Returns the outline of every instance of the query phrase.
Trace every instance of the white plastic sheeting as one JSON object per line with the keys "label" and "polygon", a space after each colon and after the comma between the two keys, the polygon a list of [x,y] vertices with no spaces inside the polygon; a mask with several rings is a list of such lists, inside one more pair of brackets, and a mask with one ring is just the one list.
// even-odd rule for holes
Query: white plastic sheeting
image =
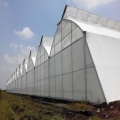
{"label": "white plastic sheeting", "polygon": [[[75,22],[82,30],[87,32],[86,35],[86,40],[90,50],[91,55],[93,59],[95,67],[96,67],[97,73],[99,77],[100,83],[101,85],[106,98],[107,102],[115,101],[120,99],[120,91],[119,87],[120,81],[119,82],[120,76],[120,72],[119,74],[120,68],[120,54],[119,56],[120,48],[120,32],[119,32],[105,28],[100,28],[102,27],[95,26],[78,21],[71,18],[67,18],[70,20]],[[89,83],[88,85],[90,85]]]}
{"label": "white plastic sheeting", "polygon": [[65,18],[71,17],[75,19],[78,19],[87,23],[91,23],[104,27],[108,27],[106,28],[118,30],[120,31],[120,22],[111,20],[107,18],[94,14],[89,12],[78,9],[70,6],[66,6],[66,7],[63,14],[62,19],[67,19]]}
{"label": "white plastic sheeting", "polygon": [[73,100],[88,101],[96,103],[109,102],[116,100],[120,100],[120,92],[119,85],[120,73],[119,75],[120,67],[120,57],[119,53],[120,49],[120,44],[119,39],[120,41],[119,23],[93,14],[88,12],[79,10],[72,7],[68,6],[64,12],[63,16],[63,20],[59,23],[54,39],[47,37],[42,37],[40,44],[38,48],[38,52],[36,57],[32,57],[32,52],[30,52],[28,63],[24,60],[22,67],[19,67],[12,75],[7,83],[7,91],[14,93],[16,92],[21,94],[25,94],[39,96],[57,98],[62,99]]}

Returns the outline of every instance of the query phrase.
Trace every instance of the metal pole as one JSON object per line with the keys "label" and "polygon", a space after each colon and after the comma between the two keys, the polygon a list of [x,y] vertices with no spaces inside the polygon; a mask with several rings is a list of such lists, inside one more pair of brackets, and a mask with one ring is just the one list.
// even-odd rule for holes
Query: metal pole
{"label": "metal pole", "polygon": [[85,85],[85,100],[87,103],[87,79],[86,66],[86,31],[84,31],[84,37],[85,35],[83,42],[84,55],[84,69],[85,67],[84,72]]}

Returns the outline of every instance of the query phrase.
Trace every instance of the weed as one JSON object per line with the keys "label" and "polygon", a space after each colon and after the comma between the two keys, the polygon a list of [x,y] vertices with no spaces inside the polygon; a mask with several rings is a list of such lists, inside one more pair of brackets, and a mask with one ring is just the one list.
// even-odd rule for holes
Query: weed
{"label": "weed", "polygon": [[89,120],[99,120],[101,119],[96,116],[92,116],[92,118],[91,116]]}
{"label": "weed", "polygon": [[66,120],[60,115],[54,115],[52,119],[53,120]]}
{"label": "weed", "polygon": [[85,103],[74,103],[70,104],[64,107],[67,109],[75,111],[82,111],[80,110],[84,111],[82,110],[86,111],[90,111],[94,108],[93,107]]}

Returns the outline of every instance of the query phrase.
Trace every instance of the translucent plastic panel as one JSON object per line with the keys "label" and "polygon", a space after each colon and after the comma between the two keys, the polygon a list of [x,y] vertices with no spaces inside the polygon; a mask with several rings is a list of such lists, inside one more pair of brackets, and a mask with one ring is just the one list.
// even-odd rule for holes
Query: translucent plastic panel
{"label": "translucent plastic panel", "polygon": [[62,49],[63,49],[70,45],[71,43],[71,34],[68,34],[62,41]]}
{"label": "translucent plastic panel", "polygon": [[77,14],[77,19],[80,19],[84,21],[87,21],[89,14],[90,13],[85,11],[79,10]]}
{"label": "translucent plastic panel", "polygon": [[48,61],[47,61],[43,64],[45,64],[45,79],[48,78]]}
{"label": "translucent plastic panel", "polygon": [[114,27],[116,22],[112,20],[109,20],[107,23],[107,27],[113,28]]}
{"label": "translucent plastic panel", "polygon": [[94,66],[93,65],[93,63],[92,58],[90,52],[88,48],[88,45],[86,43],[86,67]]}
{"label": "translucent plastic panel", "polygon": [[45,91],[44,89],[45,93],[45,97],[46,95],[48,98],[49,94],[49,86],[48,79],[45,79],[44,83],[45,81]]}
{"label": "translucent plastic panel", "polygon": [[90,67],[92,68],[87,68],[87,95],[88,101],[99,103],[105,102],[105,101],[102,90],[100,84],[100,82],[99,81],[95,70],[94,67]]}
{"label": "translucent plastic panel", "polygon": [[97,23],[99,18],[99,16],[94,14],[90,13],[88,19],[89,22],[93,23]]}
{"label": "translucent plastic panel", "polygon": [[76,24],[72,22],[72,30],[76,28],[78,26]]}
{"label": "translucent plastic panel", "polygon": [[63,98],[63,86],[62,79],[62,75],[57,77],[56,78],[56,97],[59,98]]}
{"label": "translucent plastic panel", "polygon": [[41,64],[41,77],[40,75],[42,81],[44,78],[44,64],[45,63]]}
{"label": "translucent plastic panel", "polygon": [[35,95],[38,95],[38,81],[35,81]]}
{"label": "translucent plastic panel", "polygon": [[40,97],[41,93],[41,81],[38,81],[38,94]]}
{"label": "translucent plastic panel", "polygon": [[55,37],[55,46],[61,39],[61,23],[58,27]]}
{"label": "translucent plastic panel", "polygon": [[55,97],[55,77],[51,78],[50,79],[50,97]]}
{"label": "translucent plastic panel", "polygon": [[40,47],[38,48],[37,59],[41,58],[40,57]]}
{"label": "translucent plastic panel", "polygon": [[55,44],[55,41],[53,39],[52,48],[53,48]]}
{"label": "translucent plastic panel", "polygon": [[18,86],[21,86],[21,78],[19,78],[18,82]]}
{"label": "translucent plastic panel", "polygon": [[22,70],[22,75],[26,73],[26,69],[24,64]]}
{"label": "translucent plastic panel", "polygon": [[41,83],[41,96],[44,96],[44,80],[42,80]]}
{"label": "translucent plastic panel", "polygon": [[101,17],[98,19],[98,24],[105,26],[106,26],[106,24],[108,20],[107,18]]}
{"label": "translucent plastic panel", "polygon": [[[26,76],[27,74],[27,79],[26,83],[28,84],[30,81],[30,75],[29,74],[31,73],[27,72]],[[22,76],[22,83],[23,85],[23,80],[24,76]]]}
{"label": "translucent plastic panel", "polygon": [[65,13],[63,19],[65,19],[69,17],[69,16],[73,18],[76,18],[76,13],[66,12]]}
{"label": "translucent plastic panel", "polygon": [[70,6],[67,6],[67,7],[66,11],[69,12],[76,14],[78,11],[78,9]]}
{"label": "translucent plastic panel", "polygon": [[40,57],[37,61],[37,66],[40,65],[41,61],[40,62]]}
{"label": "translucent plastic panel", "polygon": [[40,48],[41,56],[43,56],[45,52],[45,51],[43,47],[44,46],[40,46],[41,50]]}
{"label": "translucent plastic panel", "polygon": [[73,72],[73,85],[74,95],[74,99],[77,100],[85,100],[85,84],[84,80],[85,82],[84,77],[84,70],[80,70],[80,71]]}
{"label": "translucent plastic panel", "polygon": [[69,46],[69,47],[65,49],[62,51],[63,65],[63,73],[67,73],[72,71],[72,67],[71,63],[72,65],[71,58],[71,46]]}
{"label": "translucent plastic panel", "polygon": [[54,56],[54,46],[51,50],[51,57]]}
{"label": "translucent plastic panel", "polygon": [[115,29],[120,30],[120,22],[117,22],[114,27]]}
{"label": "translucent plastic panel", "polygon": [[26,75],[23,75],[22,78],[22,85],[25,84],[26,84]]}
{"label": "translucent plastic panel", "polygon": [[35,81],[38,81],[38,67],[36,67],[35,70]]}
{"label": "translucent plastic panel", "polygon": [[38,81],[40,81],[40,75],[41,77],[40,73],[41,75],[41,69],[39,64],[38,69]]}
{"label": "translucent plastic panel", "polygon": [[49,54],[45,53],[45,61],[49,60],[48,59],[48,55]]}
{"label": "translucent plastic panel", "polygon": [[83,33],[81,29],[80,31],[80,28],[76,27],[72,32],[72,43],[79,39],[79,38],[83,37]]}
{"label": "translucent plastic panel", "polygon": [[56,75],[58,75],[62,74],[62,61],[61,52],[59,53],[55,56],[55,71]]}
{"label": "translucent plastic panel", "polygon": [[31,83],[31,93],[29,94],[34,95],[34,83]]}
{"label": "translucent plastic panel", "polygon": [[71,27],[71,21],[67,21],[65,20],[63,21],[62,22],[62,39],[68,34],[70,33],[72,28]]}
{"label": "translucent plastic panel", "polygon": [[59,42],[55,47],[55,54],[56,54],[61,51],[61,42]]}
{"label": "translucent plastic panel", "polygon": [[54,58],[53,56],[50,60],[50,77],[54,76],[55,74],[54,65],[55,61],[54,63]]}
{"label": "translucent plastic panel", "polygon": [[68,73],[68,74],[63,75],[63,88],[64,92],[63,95],[64,93],[64,98],[67,99],[73,99],[72,85],[72,73]]}
{"label": "translucent plastic panel", "polygon": [[81,39],[76,42],[72,44],[72,59],[73,67],[73,71],[80,70],[78,69],[83,69],[84,67],[84,52],[83,54],[84,50],[83,43],[83,39]]}
{"label": "translucent plastic panel", "polygon": [[35,77],[34,72],[35,74],[34,70],[35,70],[34,68],[31,72],[31,78],[32,78],[31,82],[34,83],[35,79]]}
{"label": "translucent plastic panel", "polygon": [[22,85],[22,93],[25,94],[26,94],[26,85]]}
{"label": "translucent plastic panel", "polygon": [[41,58],[41,65],[44,61],[44,54]]}

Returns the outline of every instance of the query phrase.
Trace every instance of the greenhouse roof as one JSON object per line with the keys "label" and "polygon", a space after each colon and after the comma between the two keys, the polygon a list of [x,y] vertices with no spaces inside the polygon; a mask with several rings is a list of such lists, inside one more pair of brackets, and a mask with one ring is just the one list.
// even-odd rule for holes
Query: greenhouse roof
{"label": "greenhouse roof", "polygon": [[85,11],[81,10],[77,8],[76,8],[66,5],[66,6],[63,13],[61,20],[64,19],[68,18],[69,17],[73,17],[71,18],[82,20],[80,21],[88,22],[100,25],[111,29],[119,30],[120,32],[120,22],[109,19],[95,14]]}
{"label": "greenhouse roof", "polygon": [[120,39],[120,32],[118,31],[113,30],[105,27],[102,27],[98,25],[87,23],[83,21],[76,19],[71,18],[73,17],[69,17],[66,19],[70,20],[75,23],[84,31],[97,34],[106,36],[115,38]]}
{"label": "greenhouse roof", "polygon": [[52,46],[53,38],[49,37],[46,37],[42,36],[40,45],[42,45],[46,50],[48,54],[49,56],[50,54],[51,48]]}

